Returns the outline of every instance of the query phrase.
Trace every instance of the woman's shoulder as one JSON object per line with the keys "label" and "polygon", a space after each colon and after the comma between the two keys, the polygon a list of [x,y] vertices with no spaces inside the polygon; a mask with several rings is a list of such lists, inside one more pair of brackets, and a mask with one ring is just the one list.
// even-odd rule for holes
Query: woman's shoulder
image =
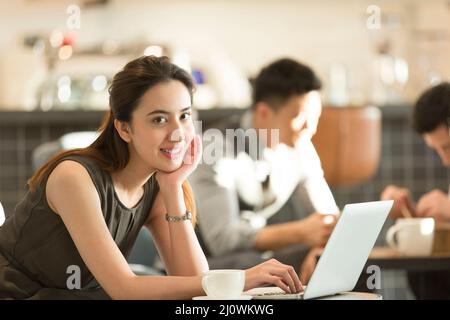
{"label": "woman's shoulder", "polygon": [[49,176],[47,182],[47,186],[55,185],[57,187],[61,187],[65,185],[74,185],[81,184],[92,183],[89,173],[87,168],[79,162],[75,161],[71,159],[65,159],[56,164]]}
{"label": "woman's shoulder", "polygon": [[76,178],[81,174],[87,171],[87,168],[81,163],[80,162],[70,158],[65,158],[58,162],[54,167],[51,174],[60,175],[62,175],[66,177],[71,177]]}
{"label": "woman's shoulder", "polygon": [[79,163],[89,171],[98,171],[102,170],[98,162],[93,158],[87,155],[82,154],[78,154],[74,153],[76,154],[70,154],[60,159],[56,165],[58,165],[63,162],[68,162]]}
{"label": "woman's shoulder", "polygon": [[75,173],[79,173],[81,169],[82,172],[87,171],[92,178],[99,177],[96,179],[101,179],[106,180],[107,173],[95,159],[87,155],[79,154],[70,154],[61,158],[52,164],[49,173],[52,173],[57,167],[59,173],[64,173],[68,171],[74,170]]}
{"label": "woman's shoulder", "polygon": [[56,163],[55,163],[53,168],[49,173],[46,185],[47,192],[57,191],[61,188],[66,190],[76,190],[81,188],[88,189],[94,187],[90,190],[96,191],[102,198],[102,193],[104,193],[109,182],[107,175],[95,161],[86,156],[80,155],[71,155],[61,159]]}
{"label": "woman's shoulder", "polygon": [[48,204],[53,211],[58,212],[57,205],[60,201],[76,203],[88,201],[96,190],[96,189],[87,169],[81,164],[77,162],[69,160],[65,160],[58,163],[49,175],[47,181],[45,191]]}
{"label": "woman's shoulder", "polygon": [[47,174],[48,174],[47,179],[51,177],[59,176],[63,177],[67,179],[73,179],[78,180],[78,178],[83,178],[83,174],[87,172],[93,179],[101,170],[100,167],[96,164],[94,160],[84,155],[72,154],[59,159],[51,164]]}

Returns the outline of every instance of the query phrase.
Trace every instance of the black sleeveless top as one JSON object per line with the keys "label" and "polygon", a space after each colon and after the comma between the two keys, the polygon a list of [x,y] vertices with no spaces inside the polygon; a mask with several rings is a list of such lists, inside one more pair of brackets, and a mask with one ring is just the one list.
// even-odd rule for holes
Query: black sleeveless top
{"label": "black sleeveless top", "polygon": [[[69,233],[59,215],[52,211],[47,202],[45,191],[48,177],[57,164],[65,160],[75,161],[83,165],[88,172],[98,192],[105,221],[112,237],[123,255],[127,258],[133,246],[139,232],[147,218],[159,189],[156,179],[154,175],[148,180],[144,187],[144,194],[139,203],[133,208],[127,208],[119,199],[114,189],[111,175],[99,167],[96,161],[85,156],[77,155],[66,156],[53,166],[34,192],[28,191],[24,198],[17,206],[13,215],[9,216],[0,230],[0,299],[109,299],[108,295],[99,285],[84,263]],[[71,266],[78,266],[80,271],[80,289],[69,289],[68,280],[74,272]]]}

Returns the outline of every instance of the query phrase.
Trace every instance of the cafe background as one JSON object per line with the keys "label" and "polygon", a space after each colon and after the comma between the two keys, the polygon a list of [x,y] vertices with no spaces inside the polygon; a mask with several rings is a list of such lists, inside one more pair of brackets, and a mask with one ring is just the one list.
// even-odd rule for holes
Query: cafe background
{"label": "cafe background", "polygon": [[[420,91],[431,85],[450,79],[450,0],[359,1],[355,0],[328,1],[252,0],[92,0],[78,1],[44,0],[0,0],[0,200],[9,215],[25,192],[26,181],[45,157],[45,150],[50,150],[55,141],[67,133],[96,130],[108,105],[107,88],[113,75],[128,61],[143,54],[168,55],[178,64],[191,72],[197,83],[195,102],[200,118],[207,123],[217,118],[240,112],[250,104],[251,80],[261,67],[280,57],[290,57],[311,65],[323,80],[323,100],[326,107],[333,110],[355,110],[375,106],[380,112],[379,146],[363,143],[347,150],[357,159],[359,149],[377,153],[376,165],[370,175],[348,183],[343,179],[332,179],[332,190],[341,209],[346,203],[377,200],[384,186],[393,183],[410,188],[416,200],[421,194],[435,188],[447,190],[450,180],[449,172],[442,167],[438,158],[411,129],[412,104]],[[402,271],[382,271],[382,294],[385,299],[412,298]],[[338,145],[348,149],[345,143],[359,134],[341,118],[339,128],[348,130]],[[80,143],[79,136],[65,141],[68,147]],[[341,163],[335,166],[338,171],[346,165]],[[377,242],[383,245],[383,233]]]}

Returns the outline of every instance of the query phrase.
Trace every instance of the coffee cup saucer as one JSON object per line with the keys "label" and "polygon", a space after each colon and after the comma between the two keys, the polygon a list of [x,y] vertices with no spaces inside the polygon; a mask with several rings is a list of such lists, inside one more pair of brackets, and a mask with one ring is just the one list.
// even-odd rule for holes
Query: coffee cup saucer
{"label": "coffee cup saucer", "polygon": [[251,300],[253,297],[250,295],[241,295],[241,296],[234,298],[224,299],[226,298],[218,298],[206,296],[201,296],[193,297],[192,300]]}

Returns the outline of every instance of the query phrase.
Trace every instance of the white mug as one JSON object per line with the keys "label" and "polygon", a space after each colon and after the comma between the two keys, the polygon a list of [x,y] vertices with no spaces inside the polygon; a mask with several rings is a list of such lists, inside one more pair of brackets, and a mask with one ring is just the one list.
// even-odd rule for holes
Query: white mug
{"label": "white mug", "polygon": [[388,245],[394,248],[402,254],[410,256],[430,255],[432,251],[435,228],[435,222],[433,218],[401,218],[396,220],[396,223],[388,231],[386,236]]}
{"label": "white mug", "polygon": [[239,298],[242,294],[244,289],[245,283],[245,270],[225,269],[221,270],[213,270],[207,271],[203,273],[202,282],[202,286],[205,292],[209,297],[217,299],[228,299]]}

